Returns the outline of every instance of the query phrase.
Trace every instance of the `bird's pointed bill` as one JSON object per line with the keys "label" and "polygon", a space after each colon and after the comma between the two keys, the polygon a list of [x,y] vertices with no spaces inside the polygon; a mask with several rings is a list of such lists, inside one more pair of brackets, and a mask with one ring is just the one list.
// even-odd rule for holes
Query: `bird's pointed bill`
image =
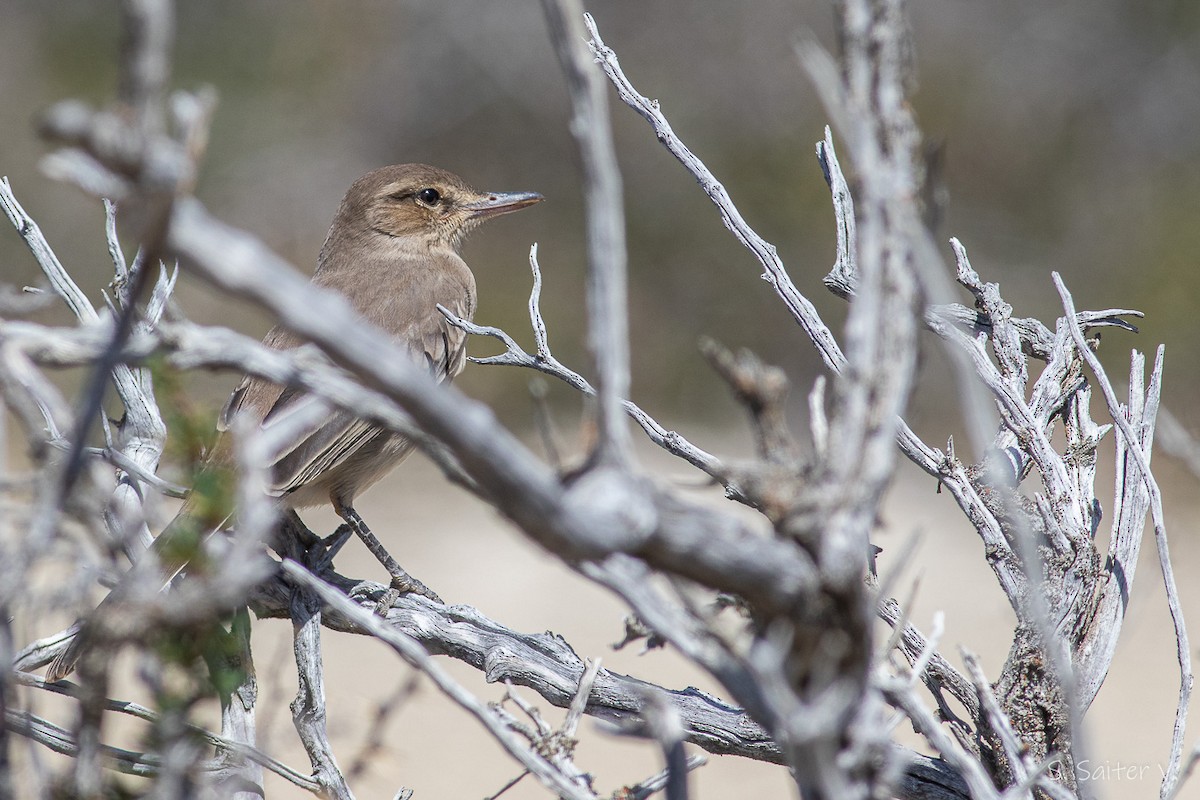
{"label": "bird's pointed bill", "polygon": [[486,195],[478,200],[464,204],[465,208],[469,209],[471,218],[485,218],[513,212],[544,200],[541,194],[534,192],[516,192],[514,193],[493,193]]}

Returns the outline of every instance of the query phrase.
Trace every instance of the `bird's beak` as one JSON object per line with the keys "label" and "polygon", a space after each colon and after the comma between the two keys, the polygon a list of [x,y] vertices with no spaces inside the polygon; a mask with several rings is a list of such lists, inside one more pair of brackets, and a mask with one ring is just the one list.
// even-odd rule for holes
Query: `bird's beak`
{"label": "bird's beak", "polygon": [[541,194],[534,192],[518,192],[516,193],[491,193],[484,195],[478,199],[462,205],[470,212],[470,219],[481,219],[508,213],[518,210],[537,203],[544,199]]}

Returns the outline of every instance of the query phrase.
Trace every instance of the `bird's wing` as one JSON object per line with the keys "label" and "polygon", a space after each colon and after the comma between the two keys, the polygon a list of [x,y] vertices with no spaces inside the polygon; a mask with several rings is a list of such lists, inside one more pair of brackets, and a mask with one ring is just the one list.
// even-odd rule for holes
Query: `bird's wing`
{"label": "bird's wing", "polygon": [[217,431],[224,433],[228,431],[234,417],[241,411],[250,388],[255,379],[250,376],[245,376],[231,394],[222,409],[217,420]]}
{"label": "bird's wing", "polygon": [[[232,393],[218,416],[217,430],[223,433],[227,431],[234,417],[243,413],[256,417],[260,423],[264,422],[283,395],[287,394],[289,390],[257,377],[246,375]],[[285,329],[277,326],[268,332],[262,343],[268,347],[279,350],[292,349],[302,344],[302,340]]]}
{"label": "bird's wing", "polygon": [[[379,428],[345,411],[334,411],[323,424],[308,435],[297,440],[294,447],[280,454],[279,459],[272,465],[273,483],[272,489],[280,495],[285,495],[312,483],[320,476],[343,463],[380,432]],[[312,397],[304,397],[296,402],[302,403],[310,401]]]}
{"label": "bird's wing", "polygon": [[[320,475],[342,464],[380,432],[378,427],[348,412],[334,410],[318,427],[295,439],[293,447],[281,453],[273,466],[274,490],[281,494],[286,494],[307,485]],[[448,381],[462,371],[466,360],[466,333],[452,326],[435,309],[406,328],[398,337],[401,343],[408,343],[411,356],[418,363],[424,363],[438,382]],[[302,389],[288,388],[283,391],[264,417],[264,427],[275,424],[281,419],[302,410],[302,405],[318,401]],[[445,304],[457,316],[469,318],[474,311],[471,298],[465,297],[459,301]]]}

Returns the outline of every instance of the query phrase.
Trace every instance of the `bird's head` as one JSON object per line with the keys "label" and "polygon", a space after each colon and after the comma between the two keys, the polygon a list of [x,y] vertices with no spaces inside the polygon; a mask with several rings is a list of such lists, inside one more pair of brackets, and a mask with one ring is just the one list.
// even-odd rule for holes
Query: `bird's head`
{"label": "bird's head", "polygon": [[448,246],[456,250],[466,234],[486,219],[521,209],[541,201],[542,195],[531,192],[504,193],[476,191],[457,175],[435,167],[421,164],[404,164],[380,168],[368,173],[356,181],[347,192],[334,224],[335,230],[340,224],[351,230],[396,238],[407,238],[425,247]]}

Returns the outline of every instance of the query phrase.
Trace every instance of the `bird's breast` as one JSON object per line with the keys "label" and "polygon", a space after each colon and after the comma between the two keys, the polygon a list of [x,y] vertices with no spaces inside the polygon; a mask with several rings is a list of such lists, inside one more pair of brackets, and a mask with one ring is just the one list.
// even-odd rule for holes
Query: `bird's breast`
{"label": "bird's breast", "polygon": [[419,248],[392,245],[375,251],[365,249],[355,258],[349,253],[331,252],[314,277],[314,283],[343,294],[361,315],[371,323],[394,335],[399,335],[427,321],[441,323],[442,319],[436,308],[440,304],[468,319],[472,317],[476,306],[476,289],[474,276],[462,258],[448,248],[421,252]]}

